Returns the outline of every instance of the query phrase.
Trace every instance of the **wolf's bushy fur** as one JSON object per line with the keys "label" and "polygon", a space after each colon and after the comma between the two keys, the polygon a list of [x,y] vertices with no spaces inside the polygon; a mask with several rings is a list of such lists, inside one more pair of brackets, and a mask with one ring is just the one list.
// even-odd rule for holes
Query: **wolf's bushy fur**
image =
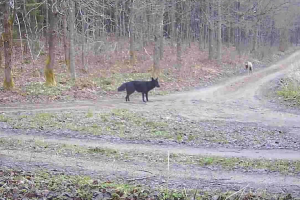
{"label": "wolf's bushy fur", "polygon": [[155,79],[151,78],[151,81],[132,81],[124,83],[118,88],[118,91],[122,91],[126,90],[127,94],[125,98],[126,101],[130,101],[129,96],[136,91],[142,93],[142,97],[144,103],[145,102],[144,97],[145,95],[148,102],[148,92],[154,88],[156,87],[160,87],[158,82],[158,78]]}

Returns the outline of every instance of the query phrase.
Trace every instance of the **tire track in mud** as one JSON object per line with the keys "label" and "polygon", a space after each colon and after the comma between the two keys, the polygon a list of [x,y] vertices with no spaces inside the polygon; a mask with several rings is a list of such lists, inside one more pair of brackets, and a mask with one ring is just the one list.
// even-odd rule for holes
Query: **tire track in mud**
{"label": "tire track in mud", "polygon": [[100,139],[87,140],[83,139],[78,139],[59,137],[44,137],[40,136],[24,135],[9,133],[0,132],[0,138],[26,141],[33,140],[37,140],[56,144],[60,144],[73,145],[87,147],[98,148],[96,147],[125,151],[149,152],[151,153],[156,152],[165,154],[170,153],[187,155],[200,156],[209,156],[230,157],[234,157],[252,159],[274,159],[300,161],[300,153],[299,151],[283,149],[272,149],[268,150],[258,149],[247,149],[221,148],[223,147],[215,148],[199,148],[182,145],[163,145],[145,144],[133,143],[111,142],[107,142],[106,140]]}
{"label": "tire track in mud", "polygon": [[[300,182],[299,177],[288,175],[285,176],[274,173],[262,173],[244,172],[220,170],[212,170],[208,168],[193,166],[174,164],[172,162],[168,171],[166,164],[154,162],[149,162],[145,163],[141,162],[132,162],[118,161],[108,162],[105,160],[95,160],[72,157],[68,157],[57,155],[51,155],[41,152],[27,152],[15,150],[0,150],[0,156],[1,160],[5,160],[9,164],[9,160],[33,164],[36,166],[50,166],[50,168],[67,168],[71,171],[77,173],[80,171],[85,173],[86,175],[99,174],[105,177],[111,177],[111,180],[118,179],[136,180],[143,179],[148,186],[150,181],[156,185],[166,185],[166,180],[169,179],[169,188],[174,189],[195,188],[223,188],[226,190],[234,190],[233,186],[247,185],[255,190],[263,189],[273,193],[281,193],[282,191],[299,196],[300,192]],[[142,172],[147,172],[151,174],[144,173]],[[136,183],[140,183],[138,180]],[[217,182],[217,187],[215,185]]]}

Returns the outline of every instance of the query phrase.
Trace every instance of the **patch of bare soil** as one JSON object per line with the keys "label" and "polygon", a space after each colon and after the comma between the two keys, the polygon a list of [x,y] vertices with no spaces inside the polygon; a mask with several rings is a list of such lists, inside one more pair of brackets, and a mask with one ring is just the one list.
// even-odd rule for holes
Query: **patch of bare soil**
{"label": "patch of bare soil", "polygon": [[[116,137],[109,138],[110,143],[102,141],[108,138],[89,140],[67,139],[61,135],[59,129],[54,136],[51,131],[39,131],[39,139],[59,144],[96,147],[101,146],[118,150],[128,150],[140,152],[158,151],[165,155],[167,151],[177,154],[182,154],[188,156],[193,155],[246,158],[251,159],[259,159],[266,158],[276,160],[299,161],[299,142],[300,116],[296,113],[285,112],[268,107],[261,94],[263,86],[286,73],[292,63],[300,59],[300,52],[296,52],[287,58],[265,69],[259,70],[248,76],[239,77],[215,86],[192,91],[160,96],[151,97],[150,102],[142,103],[139,95],[129,103],[124,102],[123,98],[104,101],[90,102],[78,102],[62,104],[43,105],[17,106],[13,108],[3,107],[0,112],[5,113],[21,111],[31,112],[40,111],[78,110],[92,110],[96,113],[105,109],[110,110],[114,108],[124,108],[134,112],[144,113],[160,120],[175,120],[177,124],[184,123],[188,126],[195,127],[186,122],[192,122],[198,125],[202,132],[218,134],[228,133],[233,130],[247,133],[247,137],[235,146],[233,140],[229,150],[219,145],[213,146],[218,142],[208,143],[213,149],[201,144],[188,143],[189,147],[185,144],[167,143],[159,145],[151,143],[146,144],[137,140],[125,141]],[[264,189],[273,193],[290,193],[299,197],[300,191],[299,174],[284,174],[268,170],[252,170],[234,169],[226,170],[222,168],[215,169],[208,167],[198,166],[194,164],[171,163],[169,172],[165,162],[137,160],[132,161],[117,159],[102,160],[73,155],[61,155],[49,154],[44,151],[21,150],[16,149],[0,149],[1,160],[4,165],[10,166],[17,165],[25,167],[31,163],[35,166],[55,166],[60,169],[71,168],[74,173],[85,172],[91,175],[97,173],[115,179],[137,179],[137,183],[147,184],[156,187],[166,184],[169,176],[168,186],[175,188],[199,188],[207,190],[214,188],[220,188],[224,190],[238,190],[246,186],[250,189]],[[273,140],[266,145],[261,145],[255,150],[247,140],[251,140],[251,134],[257,136],[256,129],[264,130],[258,133],[269,132],[257,140],[262,140],[267,137],[266,141]],[[36,137],[36,132],[31,130],[15,132],[16,136],[9,136],[25,140],[29,140]],[[6,127],[7,123],[2,123],[2,137],[7,138],[11,129]]]}

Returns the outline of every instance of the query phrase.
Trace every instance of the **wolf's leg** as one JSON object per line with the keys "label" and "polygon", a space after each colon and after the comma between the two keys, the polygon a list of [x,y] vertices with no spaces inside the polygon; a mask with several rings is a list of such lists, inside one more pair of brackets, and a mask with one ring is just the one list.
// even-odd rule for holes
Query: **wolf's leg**
{"label": "wolf's leg", "polygon": [[144,95],[146,94],[142,93],[142,98],[143,102],[145,102],[144,97]]}

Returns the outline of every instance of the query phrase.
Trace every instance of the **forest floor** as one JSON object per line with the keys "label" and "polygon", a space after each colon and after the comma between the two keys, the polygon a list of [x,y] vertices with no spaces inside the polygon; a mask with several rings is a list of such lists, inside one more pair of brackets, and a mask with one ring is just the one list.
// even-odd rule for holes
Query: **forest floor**
{"label": "forest floor", "polygon": [[[204,195],[208,198],[218,199],[221,192],[232,192],[227,194],[244,195],[245,199],[254,198],[255,193],[259,199],[274,197],[272,195],[289,195],[300,198],[300,110],[275,103],[270,83],[277,84],[294,65],[299,66],[300,52],[296,52],[266,67],[256,67],[252,75],[242,74],[238,76],[228,75],[219,77],[219,83],[188,85],[179,85],[178,88],[186,88],[185,91],[158,93],[159,89],[149,95],[149,102],[143,103],[140,94],[134,94],[129,102],[125,102],[124,93],[108,95],[96,99],[80,98],[71,101],[58,101],[58,98],[44,98],[48,101],[43,103],[40,97],[29,98],[30,94],[22,95],[22,91],[15,92],[15,96],[23,96],[23,104],[16,103],[17,97],[8,98],[7,92],[0,108],[0,160],[1,166],[0,191],[10,198],[25,195],[35,197],[57,197],[74,199],[74,195],[93,199],[110,198],[112,193],[123,196],[119,190],[125,191],[124,185],[139,185],[153,189],[182,191],[173,194],[172,199],[193,195]],[[167,85],[171,89],[173,79],[168,82],[162,82],[161,87]],[[106,191],[109,187],[116,188],[111,194]],[[119,186],[106,186],[113,183],[122,184],[123,188]],[[93,179],[77,177],[73,175],[85,175]],[[138,194],[148,195],[148,191],[144,190]],[[55,95],[62,100],[66,95]],[[113,81],[111,88],[118,84]],[[197,89],[187,89],[197,85]],[[32,101],[40,104],[24,103]],[[234,69],[239,74],[240,68]],[[221,75],[227,73],[218,71]],[[100,185],[100,180],[105,185]]]}

